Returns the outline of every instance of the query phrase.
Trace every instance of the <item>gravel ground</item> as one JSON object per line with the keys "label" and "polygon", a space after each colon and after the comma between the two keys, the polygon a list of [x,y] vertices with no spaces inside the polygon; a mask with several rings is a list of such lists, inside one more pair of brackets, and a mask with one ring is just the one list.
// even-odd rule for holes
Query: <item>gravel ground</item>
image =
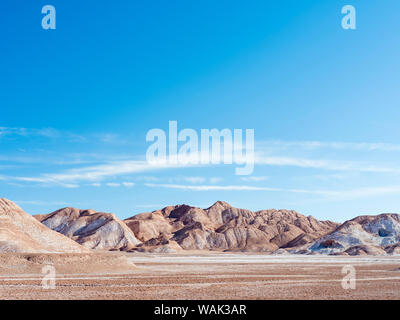
{"label": "gravel ground", "polygon": [[[65,272],[65,265],[63,274],[56,274],[55,289],[45,289],[41,286],[43,275],[37,272],[18,274],[4,271],[0,276],[0,299],[209,299],[400,299],[400,256],[384,257],[367,256],[355,257],[321,256],[302,256],[298,255],[280,256],[241,253],[237,254],[224,253],[146,254],[135,253],[131,254],[119,253],[126,256],[137,266],[128,272],[117,273],[113,270],[91,270],[85,273],[75,272],[71,265],[71,273]],[[342,289],[342,268],[346,265],[354,266],[356,273],[356,289]]]}

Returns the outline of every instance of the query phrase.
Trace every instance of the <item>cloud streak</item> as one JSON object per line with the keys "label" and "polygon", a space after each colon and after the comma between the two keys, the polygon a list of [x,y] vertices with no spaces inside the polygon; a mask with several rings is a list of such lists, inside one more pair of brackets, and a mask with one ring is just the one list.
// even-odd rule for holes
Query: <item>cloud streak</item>
{"label": "cloud streak", "polygon": [[334,171],[353,171],[364,172],[387,173],[400,173],[400,168],[394,167],[379,166],[357,161],[347,161],[325,160],[308,159],[304,158],[290,157],[278,157],[266,156],[258,155],[255,160],[255,165],[282,166],[290,166],[294,167],[307,168],[320,169]]}
{"label": "cloud streak", "polygon": [[[197,165],[188,165],[164,163],[149,163],[145,161],[135,160],[128,160],[126,161],[118,161],[97,165],[71,169],[58,173],[43,174],[37,177],[13,177],[14,180],[25,182],[33,182],[47,184],[52,183],[71,188],[76,187],[75,183],[82,182],[98,182],[110,178],[132,174],[177,168],[190,167]],[[396,174],[400,173],[400,168],[371,165],[360,162],[325,160],[318,160],[290,157],[267,157],[257,156],[256,165],[264,166],[279,166],[284,167],[288,166],[295,167],[316,169],[334,171],[344,171],[380,173],[389,173]],[[189,177],[184,180],[191,183],[201,183],[206,181],[201,177]],[[265,177],[252,177],[243,177],[243,181],[251,181],[255,182],[265,180]]]}
{"label": "cloud streak", "polygon": [[345,190],[346,189],[333,191],[327,190],[288,189],[269,187],[262,187],[243,185],[227,185],[223,186],[209,185],[189,185],[167,184],[155,184],[147,183],[146,186],[152,188],[160,188],[175,189],[193,191],[257,191],[276,192],[297,193],[301,193],[322,196],[329,200],[348,200],[350,199],[386,195],[400,194],[400,186],[394,185],[396,186],[374,187],[360,188]]}
{"label": "cloud streak", "polygon": [[324,148],[329,149],[342,150],[344,149],[356,151],[375,151],[396,152],[400,151],[400,144],[377,142],[335,142],[313,141],[291,141],[273,140],[265,141],[258,143],[258,146],[264,147],[269,148],[267,147],[288,148],[298,148],[310,150],[316,149],[320,149]]}
{"label": "cloud streak", "polygon": [[[76,188],[80,182],[93,183],[133,174],[188,167],[212,167],[212,164],[202,165],[189,162],[185,164],[173,163],[154,163],[141,160],[132,160],[125,155],[122,159],[113,153],[113,160],[108,157],[109,161],[101,163],[102,158],[96,157],[97,164],[85,164],[80,158],[76,163],[84,166],[51,173],[40,173],[36,176],[11,177],[8,179],[24,182],[58,185],[69,188]],[[359,172],[383,174],[400,174],[400,168],[383,164],[349,160],[318,159],[317,157],[277,156],[257,152],[254,161],[256,166],[289,167],[295,167],[305,169],[311,169],[340,172]],[[299,147],[307,149],[326,148],[340,149],[345,148],[360,150],[371,150],[400,151],[400,145],[384,143],[353,143],[309,141],[298,142],[270,141],[259,145],[275,146],[287,148]],[[58,137],[61,133],[53,129],[33,129],[0,127],[0,136],[15,134],[20,135],[38,135],[46,137]],[[183,181],[193,184],[204,184],[208,179],[201,177],[186,177]],[[241,181],[252,182],[263,182],[268,177],[243,176]],[[113,134],[106,139],[116,139]],[[214,179],[211,184],[217,183],[219,179]],[[73,162],[66,161],[66,164],[73,164]],[[5,180],[5,177],[0,177],[0,180]],[[108,156],[104,155],[103,162]]]}
{"label": "cloud streak", "polygon": [[182,190],[201,191],[216,191],[214,190],[223,191],[280,191],[280,189],[274,188],[261,187],[241,185],[228,185],[224,186],[214,185],[190,185],[168,184],[158,184],[146,183],[145,186],[155,188],[159,188],[178,189]]}
{"label": "cloud streak", "polygon": [[151,171],[155,171],[165,169],[184,167],[178,164],[160,163],[149,163],[145,161],[133,160],[128,161],[119,161],[100,165],[78,168],[67,170],[62,173],[44,174],[38,177],[15,177],[14,180],[29,182],[46,183],[65,184],[83,181],[90,181],[94,182],[103,180],[107,178],[118,176]]}

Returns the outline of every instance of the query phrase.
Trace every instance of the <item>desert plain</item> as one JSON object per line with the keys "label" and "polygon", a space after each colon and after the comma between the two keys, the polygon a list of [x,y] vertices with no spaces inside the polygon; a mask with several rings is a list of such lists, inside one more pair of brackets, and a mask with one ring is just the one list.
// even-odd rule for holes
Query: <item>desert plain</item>
{"label": "desert plain", "polygon": [[[63,255],[29,254],[1,255],[0,260],[6,259],[10,269],[0,268],[0,299],[137,299],[158,299],[162,300],[187,299],[209,300],[218,299],[355,299],[400,299],[400,256],[370,256],[276,255],[257,253],[243,253],[205,252],[193,251],[181,253],[133,253],[119,252],[91,254],[73,254]],[[343,279],[347,274],[342,272],[343,266],[352,265],[355,269],[356,289],[343,289],[342,284]],[[44,276],[41,269],[47,265],[54,266],[56,273],[54,289],[45,289],[42,284]],[[11,268],[10,259],[15,262]]]}

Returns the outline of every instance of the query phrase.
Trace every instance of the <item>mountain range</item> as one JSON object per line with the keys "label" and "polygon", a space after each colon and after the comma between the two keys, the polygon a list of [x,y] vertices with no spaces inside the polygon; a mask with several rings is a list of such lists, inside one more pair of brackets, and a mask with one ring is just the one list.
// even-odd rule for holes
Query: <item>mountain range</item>
{"label": "mountain range", "polygon": [[93,251],[158,252],[178,252],[184,250],[201,250],[243,252],[262,252],[275,254],[376,255],[400,254],[400,214],[382,214],[374,216],[360,216],[340,224],[335,222],[318,220],[310,216],[303,215],[293,210],[279,210],[273,209],[253,211],[233,207],[225,202],[219,201],[205,209],[184,205],[169,206],[159,210],[137,214],[123,221],[113,214],[67,207],[48,214],[31,216],[10,200],[0,198],[0,252],[80,252],[85,253]]}

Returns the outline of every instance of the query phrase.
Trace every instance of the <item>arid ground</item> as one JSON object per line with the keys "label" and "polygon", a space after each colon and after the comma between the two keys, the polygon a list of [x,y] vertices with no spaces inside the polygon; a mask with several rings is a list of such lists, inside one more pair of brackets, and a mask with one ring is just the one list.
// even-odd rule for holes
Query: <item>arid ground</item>
{"label": "arid ground", "polygon": [[[238,253],[209,253],[189,252],[184,254],[112,253],[117,260],[123,254],[136,265],[128,268],[110,264],[108,270],[103,267],[99,270],[95,264],[87,263],[87,267],[76,259],[74,263],[65,263],[68,259],[62,261],[63,265],[58,265],[59,261],[54,263],[57,271],[55,289],[43,289],[41,268],[45,260],[28,258],[31,267],[19,269],[18,275],[12,269],[2,268],[0,279],[0,299],[400,299],[400,256],[360,256],[356,257],[332,256],[277,255]],[[356,271],[356,289],[342,289],[342,279],[347,275],[341,273],[344,265],[353,265]]]}

